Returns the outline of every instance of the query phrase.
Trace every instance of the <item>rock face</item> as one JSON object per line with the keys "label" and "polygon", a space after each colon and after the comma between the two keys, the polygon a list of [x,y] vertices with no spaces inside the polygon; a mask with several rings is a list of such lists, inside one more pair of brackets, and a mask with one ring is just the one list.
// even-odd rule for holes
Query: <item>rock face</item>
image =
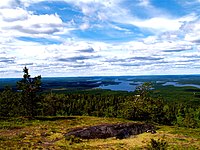
{"label": "rock face", "polygon": [[115,137],[119,139],[121,139],[126,138],[132,135],[137,135],[149,131],[147,132],[155,133],[155,128],[154,126],[149,124],[131,123],[122,123],[120,124],[106,124],[94,126],[89,127],[85,128],[78,128],[71,131],[66,134],[66,136],[72,136],[78,137],[84,139],[97,139],[95,138],[103,139],[111,137]]}

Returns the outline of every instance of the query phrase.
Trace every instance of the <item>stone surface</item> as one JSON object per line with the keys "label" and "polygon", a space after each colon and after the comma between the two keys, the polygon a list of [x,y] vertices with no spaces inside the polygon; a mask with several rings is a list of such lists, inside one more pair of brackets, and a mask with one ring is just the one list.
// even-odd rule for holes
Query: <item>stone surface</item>
{"label": "stone surface", "polygon": [[67,133],[66,136],[73,136],[78,137],[84,139],[97,139],[95,138],[103,139],[111,137],[115,137],[119,139],[127,138],[128,137],[132,135],[137,135],[149,131],[147,132],[155,133],[155,128],[154,126],[149,124],[133,123],[123,123],[119,124],[106,124],[94,126],[92,126],[84,128],[77,128]]}

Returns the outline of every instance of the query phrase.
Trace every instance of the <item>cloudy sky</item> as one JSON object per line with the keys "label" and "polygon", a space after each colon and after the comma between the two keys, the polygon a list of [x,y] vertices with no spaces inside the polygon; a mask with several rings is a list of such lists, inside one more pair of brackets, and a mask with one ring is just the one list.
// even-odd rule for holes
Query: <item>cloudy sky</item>
{"label": "cloudy sky", "polygon": [[21,77],[24,65],[28,67],[31,75],[54,76],[75,76],[140,75],[175,74],[200,74],[200,0],[0,0],[0,77]]}

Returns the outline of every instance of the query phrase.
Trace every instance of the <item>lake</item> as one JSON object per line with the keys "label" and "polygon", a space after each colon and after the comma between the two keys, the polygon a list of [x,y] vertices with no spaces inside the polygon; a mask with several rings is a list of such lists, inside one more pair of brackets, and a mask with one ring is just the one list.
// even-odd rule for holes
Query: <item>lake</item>
{"label": "lake", "polygon": [[[200,88],[200,75],[160,75],[158,76],[108,76],[86,77],[43,77],[42,80],[42,87],[44,90],[59,89],[67,89],[74,90],[81,89],[79,90],[92,89],[98,88],[103,89],[105,89],[117,91],[126,91],[130,92],[135,90],[137,86],[138,86],[145,82],[151,82],[155,84],[159,84],[165,86],[173,85],[178,87],[189,86],[193,87]],[[1,91],[7,85],[15,89],[16,89],[16,82],[20,80],[19,78],[0,78],[0,87]]]}

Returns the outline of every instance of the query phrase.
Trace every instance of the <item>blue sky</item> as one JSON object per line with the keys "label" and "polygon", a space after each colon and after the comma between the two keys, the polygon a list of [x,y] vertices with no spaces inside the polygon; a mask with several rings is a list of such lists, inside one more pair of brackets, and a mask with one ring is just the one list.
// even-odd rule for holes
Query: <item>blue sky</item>
{"label": "blue sky", "polygon": [[53,76],[94,76],[147,75],[174,74],[200,74],[200,0],[0,0],[0,77],[21,77],[24,65],[29,68],[32,75]]}

